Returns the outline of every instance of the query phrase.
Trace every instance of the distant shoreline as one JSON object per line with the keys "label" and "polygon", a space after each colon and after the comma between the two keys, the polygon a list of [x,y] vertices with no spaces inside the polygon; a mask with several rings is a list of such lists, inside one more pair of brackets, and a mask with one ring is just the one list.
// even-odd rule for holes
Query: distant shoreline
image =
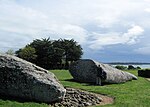
{"label": "distant shoreline", "polygon": [[110,63],[105,63],[105,64],[118,65],[150,65],[150,63],[146,63],[134,62],[108,62]]}

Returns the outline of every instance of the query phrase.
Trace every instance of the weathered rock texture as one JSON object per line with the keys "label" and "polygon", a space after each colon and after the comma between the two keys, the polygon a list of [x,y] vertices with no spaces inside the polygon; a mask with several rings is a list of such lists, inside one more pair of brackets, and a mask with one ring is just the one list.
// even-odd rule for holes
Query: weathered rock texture
{"label": "weathered rock texture", "polygon": [[150,69],[141,69],[143,70],[138,70],[138,76],[150,78]]}
{"label": "weathered rock texture", "polygon": [[103,72],[102,76],[103,74],[102,82],[113,83],[120,83],[128,81],[128,80],[137,79],[137,77],[130,73],[119,70],[109,65],[100,63],[89,59],[81,59],[83,60],[79,60],[71,64],[70,69],[71,70],[69,70],[71,74],[76,81],[83,82],[95,83],[96,81],[97,73],[97,69],[99,65],[101,67],[103,71]]}
{"label": "weathered rock texture", "polygon": [[98,94],[92,93],[85,91],[84,91],[77,89],[70,88],[66,88],[66,94],[64,100],[61,102],[52,104],[51,106],[54,107],[83,107],[88,106],[99,105],[112,104],[114,102],[114,98]]}
{"label": "weathered rock texture", "polygon": [[59,82],[53,73],[50,72],[33,64],[21,59],[14,56],[6,55],[1,55],[0,53],[0,94],[6,96],[20,98],[22,99],[49,103],[53,102],[60,101],[64,98],[66,90],[64,88]]}

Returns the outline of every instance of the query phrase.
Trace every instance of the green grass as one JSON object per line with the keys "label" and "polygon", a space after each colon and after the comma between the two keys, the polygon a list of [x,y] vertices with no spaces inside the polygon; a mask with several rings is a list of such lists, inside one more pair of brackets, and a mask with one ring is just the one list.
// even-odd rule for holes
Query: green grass
{"label": "green grass", "polygon": [[[140,77],[138,77],[138,80],[135,80],[127,82],[123,84],[111,84],[102,86],[98,86],[90,85],[85,83],[81,83],[70,81],[72,78],[72,77],[67,70],[54,70],[50,71],[53,72],[58,78],[62,84],[66,87],[71,87],[86,90],[92,92],[103,94],[104,94],[115,97],[115,103],[113,104],[102,106],[105,107],[150,107],[150,82],[144,78]],[[8,101],[0,100],[0,107],[37,107],[48,107],[48,105],[46,104],[42,104],[30,102],[22,103],[14,101],[6,100]],[[136,75],[137,77],[137,71],[135,70],[128,71]]]}
{"label": "green grass", "polygon": [[5,100],[0,99],[0,107],[48,107],[48,105],[43,103],[42,104],[31,102],[27,102],[23,103],[15,101]]}
{"label": "green grass", "polygon": [[[64,86],[69,87],[78,88],[92,92],[109,95],[115,97],[115,103],[110,105],[106,105],[103,107],[150,107],[150,82],[144,78],[140,77],[138,77],[138,80],[135,80],[131,81],[121,84],[112,84],[101,86],[96,86],[83,83],[79,83],[71,81],[67,81],[73,78],[72,77],[69,73],[70,72],[66,71],[54,70],[50,72],[52,72],[56,75]],[[127,72],[129,72],[136,75],[137,77],[137,71],[135,70],[131,70]]]}

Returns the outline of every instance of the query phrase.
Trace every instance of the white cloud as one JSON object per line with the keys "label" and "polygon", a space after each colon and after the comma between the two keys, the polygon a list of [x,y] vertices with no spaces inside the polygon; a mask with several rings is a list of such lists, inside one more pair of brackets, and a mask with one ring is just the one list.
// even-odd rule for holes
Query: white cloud
{"label": "white cloud", "polygon": [[150,12],[150,8],[146,8],[145,10],[146,12]]}
{"label": "white cloud", "polygon": [[138,26],[134,26],[128,30],[127,33],[116,33],[118,32],[114,33],[109,33],[103,34],[93,33],[93,39],[95,40],[91,41],[90,46],[91,49],[103,49],[104,46],[106,46],[120,44],[129,44],[127,45],[135,44],[137,42],[137,38],[144,32],[144,29],[142,27]]}
{"label": "white cloud", "polygon": [[124,43],[129,44],[135,44],[136,43],[136,39],[141,35],[143,35],[141,34],[145,31],[144,30],[142,27],[138,26],[133,26],[132,28],[128,30],[128,32],[123,34],[122,38],[124,41]]}
{"label": "white cloud", "polygon": [[[144,43],[146,41],[141,41],[140,37],[145,35],[148,31],[145,29],[149,29],[150,25],[150,21],[149,17],[150,17],[149,11],[150,5],[149,0],[116,0],[112,1],[108,0],[0,0],[0,32],[6,32],[4,33],[0,33],[0,40],[4,42],[0,44],[0,50],[2,46],[13,46],[18,45],[21,47],[25,45],[34,39],[38,38],[42,38],[46,37],[51,36],[52,39],[65,38],[69,38],[67,39],[73,38],[78,42],[84,44],[85,48],[89,47],[93,49],[104,49],[105,46],[124,44],[130,48],[129,45],[137,43],[140,39],[140,41],[140,43]],[[11,40],[7,41],[8,38],[11,38]],[[132,23],[134,26],[131,27]]]}
{"label": "white cloud", "polygon": [[72,39],[72,38],[76,40],[77,41],[82,44],[83,43],[87,40],[86,39],[87,31],[81,27],[79,26],[68,24],[62,24],[56,25],[58,24],[54,24],[50,26],[51,27],[45,30],[46,31],[41,31],[39,37],[43,34],[49,36],[53,39],[57,39],[61,38]]}
{"label": "white cloud", "polygon": [[1,2],[0,0],[0,17],[1,15],[0,21],[1,27],[0,25],[0,30],[7,31],[5,32],[10,32],[26,34],[34,34],[41,28],[45,26],[45,20],[47,20],[47,16],[40,12],[27,7],[25,7],[21,6],[16,3],[15,2],[6,0],[7,1],[2,0]]}
{"label": "white cloud", "polygon": [[[1,32],[5,32],[5,36],[0,36],[0,40],[4,41],[6,43],[1,45],[2,48],[7,46],[11,44],[13,45],[14,43],[16,46],[16,42],[21,42],[19,41],[13,41],[16,40],[22,37],[22,41],[26,41],[22,43],[26,43],[30,41],[29,40],[28,37],[31,40],[39,38],[47,37],[51,36],[52,39],[56,39],[63,38],[71,39],[73,38],[77,41],[81,43],[83,43],[85,40],[87,31],[83,28],[80,26],[73,24],[68,23],[64,21],[60,21],[56,18],[59,17],[60,19],[59,15],[55,16],[55,14],[52,15],[56,17],[52,17],[47,14],[46,14],[39,9],[35,9],[25,6],[23,6],[19,4],[14,0],[10,1],[11,0],[1,0],[0,3],[0,30]],[[15,38],[10,41],[9,42],[5,39],[8,37]],[[24,38],[24,36],[27,36],[27,38]]]}

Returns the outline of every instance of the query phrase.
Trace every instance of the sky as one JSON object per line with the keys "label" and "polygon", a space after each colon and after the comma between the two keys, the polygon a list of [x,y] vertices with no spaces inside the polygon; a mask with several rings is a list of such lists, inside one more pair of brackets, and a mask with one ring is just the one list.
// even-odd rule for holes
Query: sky
{"label": "sky", "polygon": [[49,37],[53,40],[61,38],[66,39],[73,39],[78,42],[82,46],[84,54],[83,54],[82,58],[89,59],[93,59],[102,62],[150,62],[150,14],[150,0],[0,0],[0,51],[4,52],[10,49],[16,50],[23,47],[35,39],[47,38]]}

